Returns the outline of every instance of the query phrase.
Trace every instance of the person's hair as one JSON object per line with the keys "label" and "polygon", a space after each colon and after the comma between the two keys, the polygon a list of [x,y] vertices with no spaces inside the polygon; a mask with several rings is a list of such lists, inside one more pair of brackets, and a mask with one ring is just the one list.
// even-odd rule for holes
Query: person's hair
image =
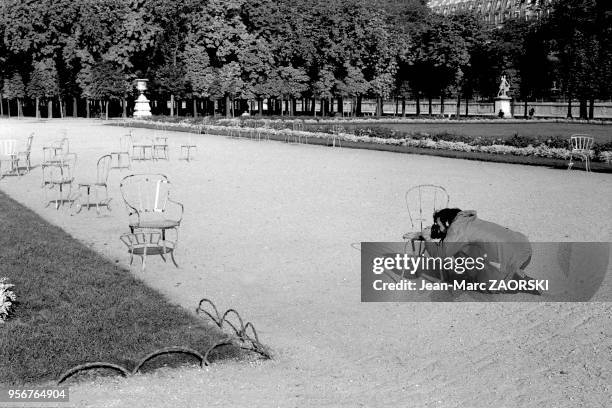
{"label": "person's hair", "polygon": [[446,208],[436,211],[433,216],[434,224],[438,218],[447,228],[452,222],[455,218],[462,210],[458,208]]}

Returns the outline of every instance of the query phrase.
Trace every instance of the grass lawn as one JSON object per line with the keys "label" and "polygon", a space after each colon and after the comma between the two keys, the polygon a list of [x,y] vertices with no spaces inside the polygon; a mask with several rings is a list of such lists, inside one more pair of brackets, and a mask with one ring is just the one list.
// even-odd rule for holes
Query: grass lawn
{"label": "grass lawn", "polygon": [[569,138],[572,134],[588,134],[594,137],[596,143],[607,143],[612,142],[612,125],[544,122],[542,123],[525,121],[524,123],[450,123],[384,123],[383,119],[380,124],[371,123],[355,125],[343,125],[349,129],[356,127],[383,127],[412,133],[423,132],[431,134],[450,133],[466,136],[479,137],[487,137],[507,139],[518,133],[519,136],[528,136],[540,139],[547,139],[553,137]]}
{"label": "grass lawn", "polygon": [[0,277],[8,277],[18,300],[13,317],[0,326],[0,385],[17,385],[43,383],[57,380],[62,373],[76,365],[88,362],[103,361],[122,365],[130,370],[145,355],[160,348],[172,346],[186,346],[203,353],[214,343],[228,336],[178,306],[172,305],[159,294],[132,276],[130,272],[115,265],[95,253],[57,227],[51,225],[0,191],[0,227],[3,232],[0,236]]}

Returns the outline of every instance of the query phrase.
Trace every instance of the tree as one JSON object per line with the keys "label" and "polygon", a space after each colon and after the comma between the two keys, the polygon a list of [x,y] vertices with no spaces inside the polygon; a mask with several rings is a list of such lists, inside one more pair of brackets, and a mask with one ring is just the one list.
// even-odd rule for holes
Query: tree
{"label": "tree", "polygon": [[132,89],[130,76],[125,73],[122,69],[113,63],[100,61],[96,64],[84,67],[79,74],[78,78],[79,84],[83,92],[82,96],[89,100],[91,99],[100,101],[105,111],[105,117],[108,121],[109,109],[109,101],[123,99],[126,94]]}
{"label": "tree", "polygon": [[367,94],[370,90],[370,84],[365,78],[361,69],[351,65],[346,65],[346,74],[343,80],[337,82],[336,87],[339,96],[351,98],[351,115],[354,116],[356,115],[357,98]]}
{"label": "tree", "polygon": [[188,44],[181,57],[185,68],[185,80],[191,89],[193,95],[195,96],[193,101],[194,105],[194,117],[197,116],[196,97],[204,98],[208,99],[212,96],[215,78],[214,68],[210,65],[210,61],[206,48],[200,45],[194,44]]}
{"label": "tree", "polygon": [[[3,94],[9,101],[15,99],[17,100],[17,113],[18,117],[22,117],[22,100],[25,96],[25,87],[21,75],[18,73],[13,73],[9,78],[4,80]],[[7,109],[10,117],[10,103]]]}
{"label": "tree", "polygon": [[602,62],[597,58],[602,55],[600,42],[601,36],[597,23],[601,18],[597,13],[606,11],[598,6],[599,2],[595,0],[555,0],[552,5],[552,9],[549,20],[544,28],[549,34],[558,63],[563,90],[568,100],[568,117],[572,117],[571,99],[578,98],[580,105],[580,118],[588,119],[587,102],[599,94],[598,85],[600,81],[597,75]]}

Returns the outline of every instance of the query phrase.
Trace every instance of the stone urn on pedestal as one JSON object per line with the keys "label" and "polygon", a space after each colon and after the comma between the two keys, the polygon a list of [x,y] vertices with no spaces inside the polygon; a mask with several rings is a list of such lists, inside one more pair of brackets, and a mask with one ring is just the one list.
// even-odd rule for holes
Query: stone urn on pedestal
{"label": "stone urn on pedestal", "polygon": [[501,77],[501,82],[498,94],[495,100],[494,107],[496,115],[501,118],[512,118],[512,109],[511,104],[512,98],[508,96],[508,92],[510,88],[507,80],[505,75]]}
{"label": "stone urn on pedestal", "polygon": [[136,87],[140,94],[137,99],[135,103],[134,113],[133,116],[136,117],[151,117],[151,109],[149,103],[149,101],[144,94],[147,89],[147,79],[136,79]]}

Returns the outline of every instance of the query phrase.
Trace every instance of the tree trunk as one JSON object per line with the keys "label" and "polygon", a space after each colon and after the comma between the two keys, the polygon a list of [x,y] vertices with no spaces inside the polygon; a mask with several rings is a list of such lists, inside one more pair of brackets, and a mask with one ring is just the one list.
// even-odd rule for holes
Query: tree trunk
{"label": "tree trunk", "polygon": [[376,108],[376,116],[380,118],[383,114],[383,101],[382,97],[377,97],[376,100],[377,107]]}
{"label": "tree trunk", "polygon": [[291,98],[291,114],[292,116],[297,115],[297,99],[295,98]]}
{"label": "tree trunk", "polygon": [[53,114],[52,99],[49,99],[48,102],[48,117],[50,120],[53,116]]}
{"label": "tree trunk", "polygon": [[109,100],[107,100],[104,102],[105,110],[105,117],[107,121],[109,117]]}
{"label": "tree trunk", "polygon": [[0,95],[0,116],[4,116],[3,99],[2,95]]}
{"label": "tree trunk", "polygon": [[524,118],[526,119],[528,116],[528,102],[526,97],[524,104]]}
{"label": "tree trunk", "polygon": [[583,98],[582,97],[579,101],[580,110],[579,108],[580,114],[580,119],[588,119],[588,112],[587,99]]}
{"label": "tree trunk", "polygon": [[86,101],[86,118],[90,119],[90,101],[88,98]]}
{"label": "tree trunk", "polygon": [[263,98],[259,98],[257,102],[258,102],[258,111],[260,116],[263,116]]}
{"label": "tree trunk", "polygon": [[355,106],[356,111],[355,116],[361,116],[362,114],[362,96],[360,95],[357,96],[356,107]]}
{"label": "tree trunk", "polygon": [[469,117],[469,99],[466,95],[465,102],[465,116],[466,118]]}
{"label": "tree trunk", "polygon": [[590,120],[594,119],[594,100],[592,97],[589,102],[589,112],[588,117]]}
{"label": "tree trunk", "polygon": [[402,117],[405,118],[406,116],[406,99],[404,95],[402,98]]}
{"label": "tree trunk", "polygon": [[416,100],[416,115],[417,117],[420,116],[421,112],[420,101],[420,97],[417,93]]}
{"label": "tree trunk", "polygon": [[441,96],[440,99],[440,115],[444,116],[445,110],[445,101],[444,96]]}
{"label": "tree trunk", "polygon": [[63,101],[64,100],[60,97],[58,97],[59,106],[60,110],[60,118],[64,118],[65,116],[65,109]]}
{"label": "tree trunk", "polygon": [[21,98],[17,98],[18,110],[18,117],[22,117],[23,115],[22,109],[22,105]]}
{"label": "tree trunk", "polygon": [[36,119],[40,119],[40,106],[39,108],[40,103],[40,99],[41,98],[37,97],[35,99],[35,105],[36,103],[35,109]]}
{"label": "tree trunk", "polygon": [[225,98],[225,116],[229,118],[230,116],[231,118],[231,114],[230,97],[228,93]]}
{"label": "tree trunk", "polygon": [[572,112],[572,100],[571,96],[569,96],[568,101],[568,105],[567,118],[571,118],[573,117]]}
{"label": "tree trunk", "polygon": [[73,111],[72,113],[74,118],[78,117],[77,100],[77,98],[75,97],[73,97]]}
{"label": "tree trunk", "polygon": [[432,116],[432,98],[431,95],[428,99],[429,105],[428,112],[429,116]]}
{"label": "tree trunk", "polygon": [[399,98],[397,97],[395,97],[395,104],[394,117],[398,115],[399,111]]}
{"label": "tree trunk", "polygon": [[173,117],[174,117],[174,96],[175,95],[171,94],[170,107],[170,116]]}
{"label": "tree trunk", "polygon": [[122,118],[125,119],[127,118],[127,102],[125,96],[121,99],[122,107]]}
{"label": "tree trunk", "polygon": [[461,101],[461,97],[459,93],[457,96],[456,107],[456,119],[459,120],[460,116]]}
{"label": "tree trunk", "polygon": [[11,114],[10,99],[7,98],[7,107],[8,117],[11,118]]}

